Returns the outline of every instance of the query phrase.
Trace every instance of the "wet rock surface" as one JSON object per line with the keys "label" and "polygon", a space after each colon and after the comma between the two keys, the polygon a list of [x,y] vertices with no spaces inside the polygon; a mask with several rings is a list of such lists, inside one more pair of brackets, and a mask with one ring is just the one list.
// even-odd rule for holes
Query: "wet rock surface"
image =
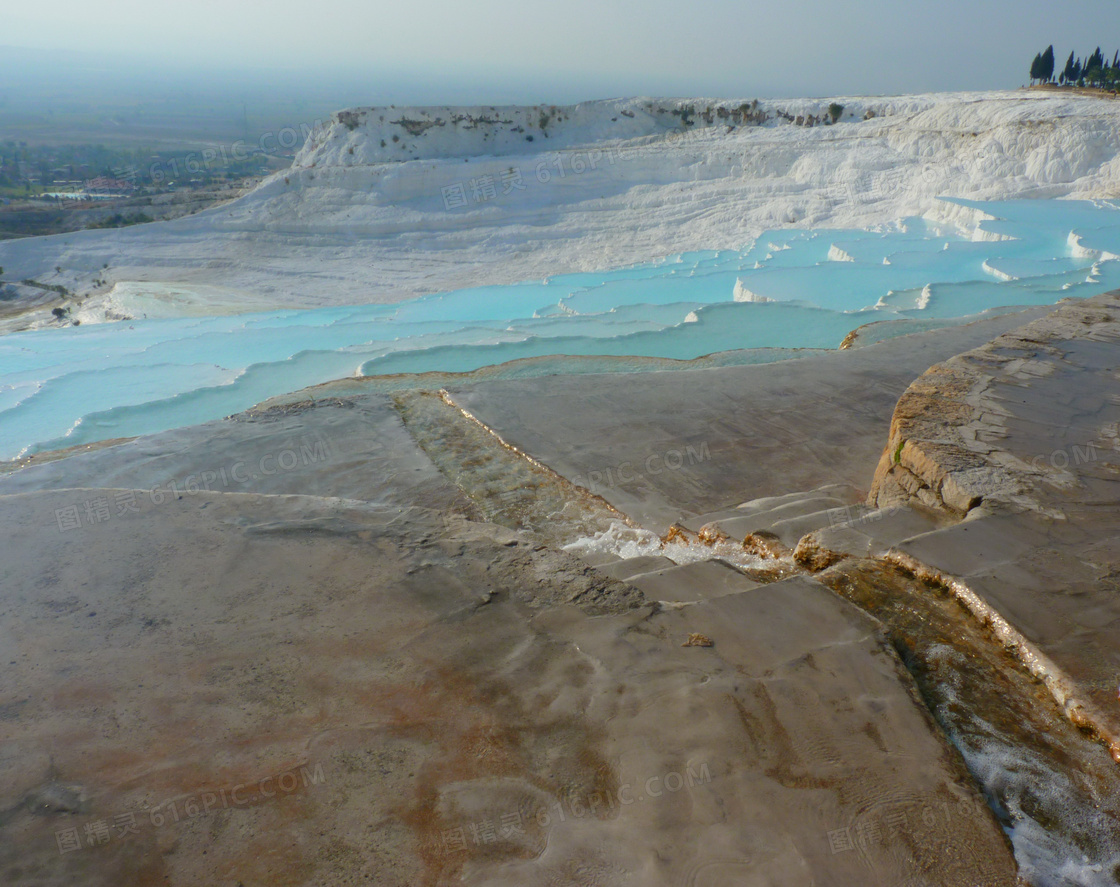
{"label": "wet rock surface", "polygon": [[[0,868],[6,883],[447,884],[658,883],[730,883],[746,874],[795,879],[860,876],[885,884],[937,869],[950,846],[963,860],[946,884],[1012,883],[1010,853],[955,754],[931,726],[904,671],[872,621],[810,579],[763,589],[725,566],[725,588],[685,609],[661,608],[636,588],[598,574],[571,556],[523,541],[516,532],[433,511],[302,496],[206,493],[157,505],[60,535],[56,518],[77,490],[10,495],[3,499],[5,668],[0,692],[30,700],[6,732],[22,749],[50,748],[55,779],[7,817]],[[924,828],[920,809],[959,797],[972,799],[970,820]],[[895,837],[859,838],[890,807],[910,816]],[[696,594],[697,582],[685,571],[674,599]],[[713,647],[681,647],[692,632],[712,638]]]}
{"label": "wet rock surface", "polygon": [[416,447],[388,396],[368,395],[299,405],[259,412],[251,411],[229,419],[164,432],[85,452],[0,475],[0,494],[39,490],[95,486],[140,490],[147,499],[160,502],[205,492],[227,493],[294,494],[346,498],[378,503],[470,511],[470,503]]}
{"label": "wet rock surface", "polygon": [[979,597],[972,608],[992,607],[1021,639],[1022,654],[1040,675],[1048,675],[1052,691],[1074,718],[1100,733],[1120,761],[1120,718],[1116,690],[1120,675],[1117,647],[1120,604],[1115,579],[1120,561],[1120,452],[1117,433],[1120,423],[1120,296],[1110,294],[1061,306],[1054,313],[928,370],[900,399],[868,501],[881,507],[919,502],[966,521],[896,542],[899,552],[961,581]]}
{"label": "wet rock surface", "polygon": [[1120,880],[1120,772],[1101,743],[1087,739],[1058,706],[1049,704],[1049,693],[992,634],[991,629],[974,621],[961,619],[961,608],[950,589],[920,582],[896,566],[854,558],[823,573],[820,581],[888,626],[889,638],[913,677],[931,713],[967,762],[989,805],[1012,838],[1020,870],[1027,883],[1071,883],[1110,884]]}
{"label": "wet rock surface", "polygon": [[829,353],[777,364],[644,376],[562,377],[447,388],[452,399],[510,442],[576,484],[596,494],[639,523],[661,533],[678,520],[761,497],[812,489],[825,484],[846,484],[866,491],[895,405],[907,386],[930,366],[983,343],[1047,312],[1032,310],[1023,314],[990,318],[961,327],[902,337],[854,351]]}
{"label": "wet rock surface", "polygon": [[[44,462],[0,478],[0,828],[0,882],[16,884],[448,884],[505,885],[940,884],[968,886],[1026,883],[1110,883],[1116,773],[1104,745],[1077,729],[1047,683],[961,606],[953,590],[886,563],[904,555],[966,582],[1090,694],[1111,667],[1113,547],[1111,470],[1103,457],[1073,483],[1031,488],[1040,508],[958,516],[921,504],[862,501],[898,398],[924,370],[1024,322],[997,317],[977,324],[783,364],[652,376],[535,380],[433,394],[353,395],[297,403]],[[989,389],[1002,402],[1002,449],[1011,452],[1038,419],[1060,430],[1065,404],[1095,422],[1111,410],[1107,338],[1070,336],[1059,369],[1031,377],[1053,385],[1018,414],[1008,405],[1022,378]],[[1069,388],[1059,377],[1074,366],[1097,386]]]}

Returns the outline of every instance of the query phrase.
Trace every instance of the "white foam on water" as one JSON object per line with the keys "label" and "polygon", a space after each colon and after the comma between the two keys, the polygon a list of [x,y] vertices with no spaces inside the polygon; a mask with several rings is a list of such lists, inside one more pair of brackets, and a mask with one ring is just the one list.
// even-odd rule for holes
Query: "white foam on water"
{"label": "white foam on water", "polygon": [[744,552],[741,545],[729,542],[716,543],[712,545],[676,539],[667,543],[650,531],[629,526],[615,520],[608,528],[593,535],[576,540],[563,547],[568,551],[578,555],[608,554],[623,559],[651,556],[665,557],[679,565],[701,562],[718,558],[743,568],[758,568],[766,563],[762,559]]}
{"label": "white foam on water", "polygon": [[[999,730],[976,712],[969,710],[970,736],[957,736],[954,742],[980,785],[1001,804],[1005,827],[1025,882],[1037,887],[1113,887],[1116,883],[1113,874],[1120,862],[1120,845],[1104,846],[1098,839],[1091,858],[1081,847],[1089,835],[1107,836],[1112,830],[1106,814],[1099,814],[1084,805],[1084,787],[1073,786],[1068,775],[1050,764],[1047,758],[1011,737],[1002,737]],[[930,661],[947,663],[943,673],[960,676],[964,654],[944,645],[932,645],[929,651]],[[943,708],[966,709],[950,681],[937,684]],[[1040,808],[1059,820],[1042,825],[1031,814]]]}
{"label": "white foam on water", "polygon": [[610,554],[622,559],[628,559],[646,556],[661,556],[665,554],[661,540],[655,533],[639,528],[628,526],[620,521],[612,521],[607,529],[590,536],[578,539],[564,546],[564,550],[580,555]]}

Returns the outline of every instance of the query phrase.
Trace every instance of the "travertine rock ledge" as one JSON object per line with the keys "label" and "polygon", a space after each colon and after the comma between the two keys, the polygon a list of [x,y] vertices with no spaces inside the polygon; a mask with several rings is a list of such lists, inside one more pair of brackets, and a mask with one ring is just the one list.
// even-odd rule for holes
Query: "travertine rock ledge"
{"label": "travertine rock ledge", "polygon": [[[1043,486],[1069,489],[1078,483],[1069,468],[1079,460],[1090,462],[1098,449],[1114,447],[1117,428],[1103,424],[1084,440],[1069,439],[1073,424],[1096,410],[1078,402],[1095,390],[1105,399],[1104,385],[1079,385],[1057,403],[1045,401],[1030,382],[1072,368],[1065,343],[1116,343],[1120,335],[1120,291],[1087,300],[1067,303],[1050,315],[997,338],[987,344],[931,367],[906,390],[895,408],[887,444],[880,459],[867,502],[876,507],[917,503],[963,517],[982,503],[988,511],[1034,511],[1060,517]],[[1040,420],[1027,442],[1017,433],[1015,452],[1004,446],[1009,419],[1024,420],[1033,417]],[[1076,366],[1088,384],[1091,376],[1116,374],[1103,352]],[[1014,386],[1022,396],[1014,406],[995,394],[996,386]],[[1060,414],[1064,406],[1072,409],[1065,421]]]}

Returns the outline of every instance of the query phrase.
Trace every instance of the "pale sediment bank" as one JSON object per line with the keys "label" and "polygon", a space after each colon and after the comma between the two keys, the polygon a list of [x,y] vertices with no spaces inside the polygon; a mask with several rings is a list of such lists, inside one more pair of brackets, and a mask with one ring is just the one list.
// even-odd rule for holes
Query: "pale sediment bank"
{"label": "pale sediment bank", "polygon": [[[1113,301],[1105,297],[1050,312],[1047,308],[779,364],[447,384],[443,396],[385,392],[358,380],[314,390],[248,413],[33,465],[0,477],[7,669],[0,675],[0,834],[0,879],[15,884],[317,883],[522,884],[679,884],[766,883],[1111,884],[1117,876],[1120,770],[985,627],[944,594],[890,566],[891,560],[949,584],[958,580],[1051,663],[1106,723],[1117,531],[1115,451],[1098,445],[1093,463],[1055,467],[1053,455],[1116,419]],[[1037,469],[1012,501],[984,491],[965,521],[941,500],[885,501],[882,473],[867,501],[881,452],[978,428],[984,456],[1006,471],[1008,454]],[[974,414],[918,397],[928,367],[966,364],[987,374]],[[86,841],[86,825],[110,822],[109,839]],[[620,558],[623,528],[642,555]],[[710,557],[738,547],[737,569]],[[675,543],[661,547],[655,538],[674,524]],[[110,828],[136,813],[135,832]]]}

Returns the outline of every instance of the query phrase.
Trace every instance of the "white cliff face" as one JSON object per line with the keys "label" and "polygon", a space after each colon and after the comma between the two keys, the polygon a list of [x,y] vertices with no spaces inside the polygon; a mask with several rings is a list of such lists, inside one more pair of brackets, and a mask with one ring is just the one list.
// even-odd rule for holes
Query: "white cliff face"
{"label": "white cliff face", "polygon": [[586,102],[573,106],[503,106],[371,107],[336,112],[328,125],[313,132],[294,162],[294,167],[353,166],[413,160],[450,159],[488,155],[509,156],[611,140],[622,140],[664,133],[667,129],[681,127],[680,117],[671,115],[677,103],[665,103],[661,112],[639,100]]}
{"label": "white cliff face", "polygon": [[[215,285],[284,307],[394,301],[453,288],[535,279],[563,271],[616,267],[689,250],[741,247],[770,227],[871,227],[918,215],[973,232],[979,213],[937,201],[941,195],[985,199],[1024,197],[1106,197],[1120,195],[1120,104],[1110,99],[1018,91],[877,98],[802,99],[764,102],[636,99],[588,102],[573,106],[357,109],[336,114],[330,124],[313,132],[292,166],[238,201],[174,222],[0,243],[0,263],[11,278],[36,277],[62,265],[64,283],[82,293],[107,261],[109,280]],[[832,100],[845,107],[837,125],[823,125]]]}

